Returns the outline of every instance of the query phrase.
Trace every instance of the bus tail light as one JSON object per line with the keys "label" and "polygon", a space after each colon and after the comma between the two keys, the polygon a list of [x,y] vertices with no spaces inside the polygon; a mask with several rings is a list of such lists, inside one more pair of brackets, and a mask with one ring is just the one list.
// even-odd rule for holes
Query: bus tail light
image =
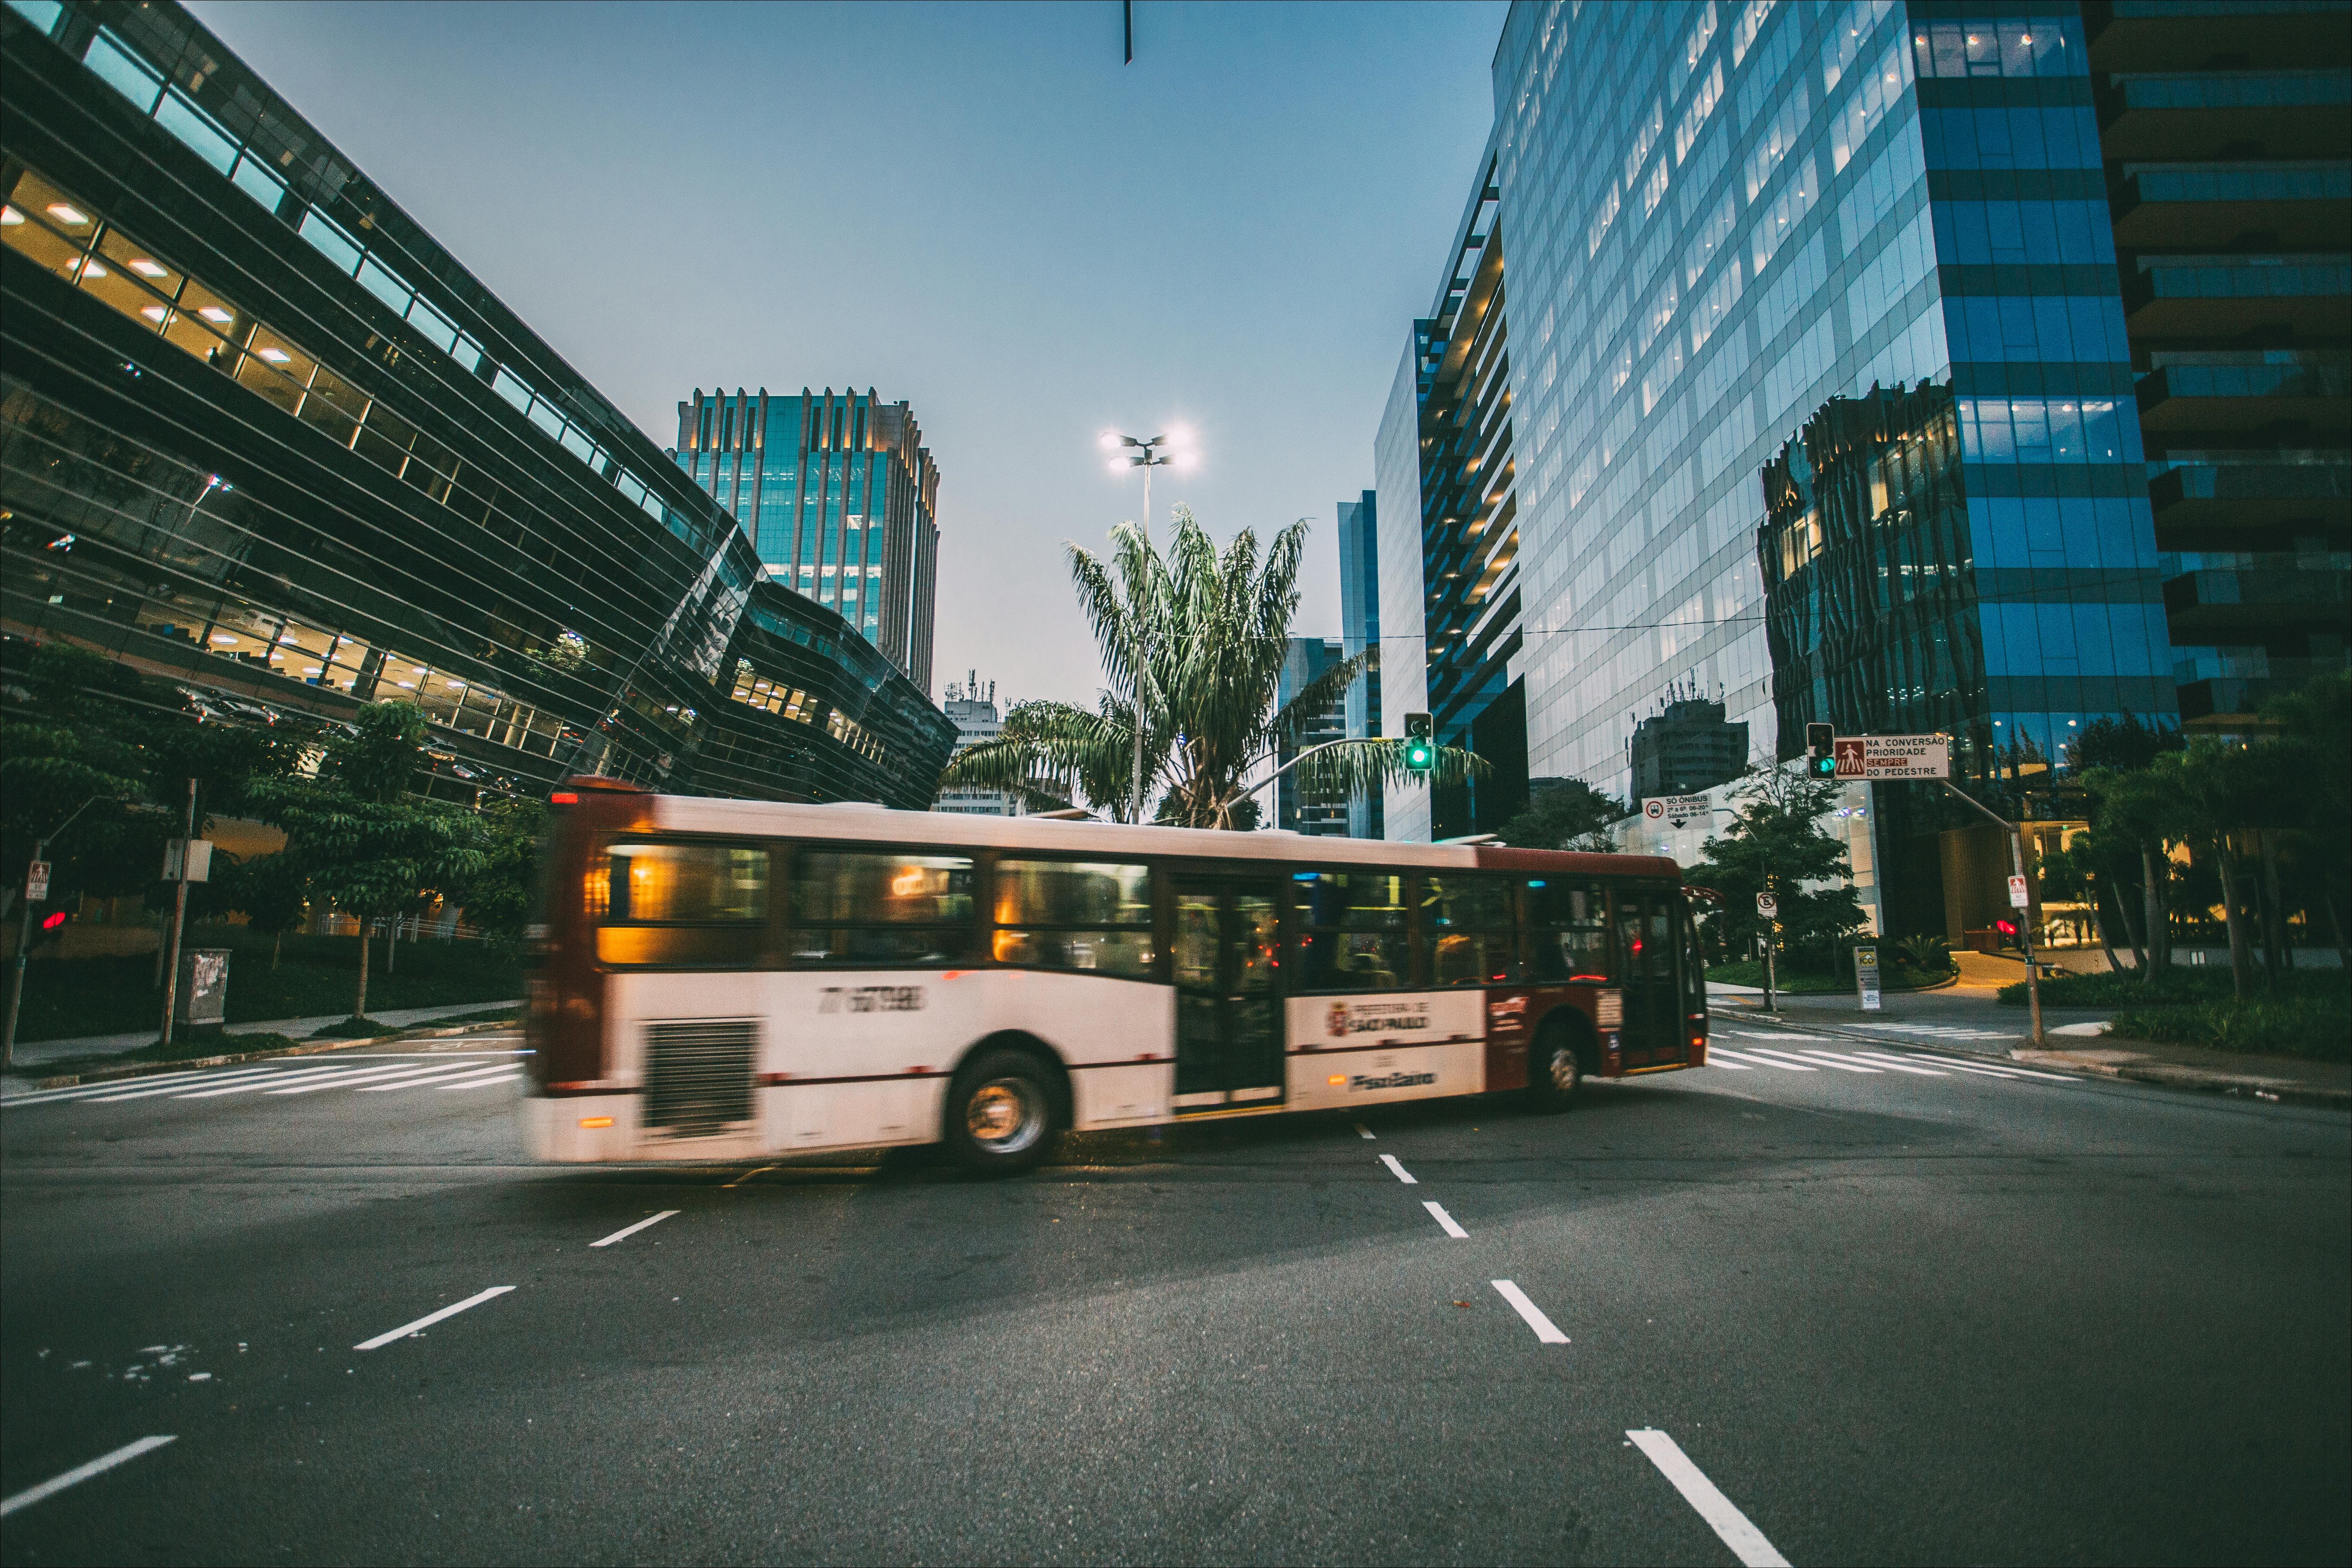
{"label": "bus tail light", "polygon": [[609,1128],[614,1124],[614,1118],[608,1116],[580,1118],[579,1126],[583,1129],[595,1129]]}

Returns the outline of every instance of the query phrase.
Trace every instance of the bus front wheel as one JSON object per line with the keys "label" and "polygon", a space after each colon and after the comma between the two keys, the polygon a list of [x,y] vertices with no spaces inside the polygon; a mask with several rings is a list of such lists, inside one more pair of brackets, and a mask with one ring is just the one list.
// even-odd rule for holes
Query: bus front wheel
{"label": "bus front wheel", "polygon": [[1033,1168],[1049,1154],[1058,1130],[1057,1096],[1045,1069],[1024,1051],[989,1051],[966,1064],[954,1080],[946,1113],[947,1142],[960,1162],[972,1171],[1007,1175]]}
{"label": "bus front wheel", "polygon": [[1582,1065],[1571,1030],[1555,1026],[1543,1031],[1529,1055],[1528,1101],[1539,1111],[1557,1112],[1568,1110],[1582,1081]]}

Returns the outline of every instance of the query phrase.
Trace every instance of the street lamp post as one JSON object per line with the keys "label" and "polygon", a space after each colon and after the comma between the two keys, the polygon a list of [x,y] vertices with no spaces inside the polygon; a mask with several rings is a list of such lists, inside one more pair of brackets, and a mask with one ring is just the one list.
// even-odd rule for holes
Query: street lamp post
{"label": "street lamp post", "polygon": [[[1109,465],[1114,474],[1133,467],[1142,468],[1144,487],[1142,526],[1147,573],[1150,560],[1151,508],[1150,495],[1152,468],[1175,465],[1179,455],[1166,449],[1174,444],[1168,434],[1143,439],[1105,431],[1101,444],[1114,454]],[[1140,823],[1143,807],[1144,690],[1150,649],[1148,622],[1142,607],[1131,606],[1136,612],[1138,645],[1134,653],[1135,674],[1133,683],[1134,728],[1131,821]]]}

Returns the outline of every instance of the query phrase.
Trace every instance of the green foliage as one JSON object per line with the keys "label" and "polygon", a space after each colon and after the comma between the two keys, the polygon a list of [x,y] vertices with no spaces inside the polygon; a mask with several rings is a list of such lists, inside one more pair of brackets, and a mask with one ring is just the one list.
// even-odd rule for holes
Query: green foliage
{"label": "green foliage", "polygon": [[213,886],[218,906],[226,911],[244,914],[252,930],[274,936],[298,927],[307,909],[309,874],[298,857],[281,852],[215,869]]}
{"label": "green foliage", "polygon": [[[1744,955],[1763,924],[1755,910],[1756,894],[1768,890],[1777,894],[1781,949],[1811,957],[1823,969],[1834,967],[1844,942],[1864,925],[1859,901],[1847,879],[1844,845],[1820,828],[1818,819],[1833,810],[1843,786],[1782,768],[1751,773],[1735,791],[1739,812],[1721,835],[1706,841],[1702,860],[1688,873],[1688,881],[1720,893],[1724,902],[1706,915],[1708,931],[1725,953]],[[1830,885],[1807,888],[1808,882]]]}
{"label": "green foliage", "polygon": [[1626,806],[1581,779],[1570,778],[1536,791],[1528,808],[1503,825],[1498,835],[1507,844],[1549,850],[1587,850],[1607,852],[1615,847],[1604,830],[1629,814]]}
{"label": "green foliage", "polygon": [[[1244,809],[1244,783],[1377,661],[1374,651],[1339,663],[1276,706],[1307,528],[1303,521],[1280,530],[1262,552],[1254,530],[1240,532],[1222,555],[1189,511],[1179,507],[1175,538],[1165,559],[1129,524],[1114,530],[1115,556],[1108,563],[1074,543],[1066,547],[1074,583],[1116,691],[1101,693],[1094,710],[1057,702],[1024,702],[1007,714],[1003,734],[952,758],[938,787],[1010,790],[1035,806],[1060,806],[1082,795],[1098,810],[1122,820],[1141,820],[1143,805],[1160,800],[1152,820],[1189,827],[1234,829],[1256,819]],[[1344,741],[1298,761],[1292,776],[1307,799],[1333,800],[1361,795],[1407,777],[1402,739]],[[1488,767],[1461,747],[1439,747],[1431,782],[1458,782]],[[1143,747],[1143,801],[1136,800],[1132,765],[1139,729]]]}
{"label": "green foliage", "polygon": [[537,911],[541,848],[548,823],[548,806],[535,799],[519,799],[493,803],[480,813],[482,864],[445,893],[464,907],[468,921],[504,952],[517,952]]}
{"label": "green foliage", "polygon": [[[2189,966],[2174,964],[2155,971],[2144,981],[2135,973],[2063,973],[2040,982],[2041,998],[2045,1008],[2098,1008],[2182,1004],[2221,1000],[2231,995],[2231,979],[2226,966]],[[2352,997],[2342,969],[2296,968],[2281,977],[2273,994],[2287,998]],[[2028,1002],[2027,987],[2021,980],[2000,988],[1997,998],[2003,1006],[2025,1007]]]}
{"label": "green foliage", "polygon": [[1923,975],[1940,976],[1953,972],[1954,967],[1948,941],[1942,936],[1922,935],[1903,938],[1895,945],[1901,962]]}
{"label": "green foliage", "polygon": [[2296,1057],[2336,1062],[2352,1061],[2352,1010],[2340,997],[2263,998],[2244,1002],[2221,1001],[2170,1007],[2143,1007],[2119,1013],[2111,1025],[2111,1034],[2127,1039],[2199,1046],[2216,1051]]}

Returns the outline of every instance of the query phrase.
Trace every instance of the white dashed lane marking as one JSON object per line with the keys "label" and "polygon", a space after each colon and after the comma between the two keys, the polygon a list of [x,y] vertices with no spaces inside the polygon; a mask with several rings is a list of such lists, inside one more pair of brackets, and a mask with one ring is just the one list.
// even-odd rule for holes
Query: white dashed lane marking
{"label": "white dashed lane marking", "polygon": [[1628,1430],[1627,1437],[1669,1480],[1746,1568],[1790,1568],[1789,1563],[1737,1506],[1693,1463],[1670,1436],[1660,1429]]}
{"label": "white dashed lane marking", "polygon": [[356,1351],[372,1351],[395,1341],[418,1333],[429,1326],[513,1291],[515,1286],[502,1285],[488,1288],[467,1299],[427,1314],[393,1330],[360,1343],[353,1347]]}
{"label": "white dashed lane marking", "polygon": [[1489,1283],[1531,1328],[1540,1343],[1565,1344],[1571,1342],[1514,1281],[1507,1280],[1494,1280]]}
{"label": "white dashed lane marking", "polygon": [[1450,1215],[1444,1206],[1434,1200],[1427,1200],[1423,1206],[1449,1237],[1455,1239],[1467,1239],[1468,1234]]}
{"label": "white dashed lane marking", "polygon": [[678,1214],[678,1210],[663,1210],[590,1244],[593,1248],[608,1247]]}
{"label": "white dashed lane marking", "polygon": [[1400,1182],[1405,1185],[1417,1185],[1417,1179],[1404,1168],[1396,1156],[1383,1154],[1378,1156],[1379,1160],[1388,1167]]}
{"label": "white dashed lane marking", "polygon": [[163,1435],[142,1437],[0,1501],[0,1517],[5,1517],[138,1457],[176,1441],[175,1435]]}

